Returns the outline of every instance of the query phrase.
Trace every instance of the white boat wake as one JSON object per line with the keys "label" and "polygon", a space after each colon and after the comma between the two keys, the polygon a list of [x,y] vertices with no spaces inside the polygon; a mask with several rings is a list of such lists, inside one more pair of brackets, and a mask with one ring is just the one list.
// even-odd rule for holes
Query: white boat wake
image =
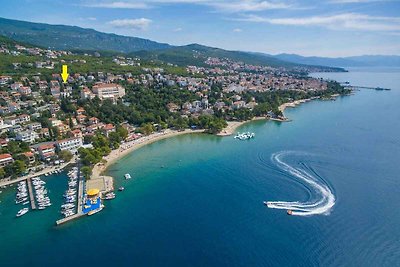
{"label": "white boat wake", "polygon": [[290,211],[290,215],[304,216],[319,215],[328,215],[330,211],[335,204],[335,197],[329,187],[317,178],[311,174],[304,170],[293,167],[282,161],[282,158],[291,152],[281,152],[272,155],[272,161],[280,168],[288,173],[292,176],[299,179],[303,182],[310,186],[315,192],[318,196],[318,200],[314,201],[301,202],[297,201],[292,202],[282,201],[268,201],[264,202],[268,208],[288,210],[288,214]]}

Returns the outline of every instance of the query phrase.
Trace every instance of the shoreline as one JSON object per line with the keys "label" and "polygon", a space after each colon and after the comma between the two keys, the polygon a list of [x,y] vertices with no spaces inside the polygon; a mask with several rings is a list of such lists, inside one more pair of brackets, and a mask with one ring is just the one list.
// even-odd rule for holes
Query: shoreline
{"label": "shoreline", "polygon": [[[188,134],[197,133],[204,133],[204,130],[193,130],[187,129],[183,131],[179,131],[167,129],[165,132],[159,133],[154,133],[150,135],[137,140],[132,141],[122,144],[119,149],[111,151],[109,155],[103,158],[107,162],[96,164],[93,168],[91,177],[95,179],[102,177],[104,172],[119,159],[144,146],[160,140],[166,139],[171,137]],[[254,117],[253,119],[245,121],[231,121],[227,122],[228,126],[224,128],[221,132],[215,135],[221,137],[233,135],[237,128],[247,123],[260,120],[268,120],[282,122],[287,122],[291,120],[285,119],[274,118],[270,118],[263,116],[258,117]],[[283,113],[284,110],[288,107],[295,107],[300,104],[305,103],[318,98],[319,97],[314,97],[316,98],[311,98],[293,101],[294,102],[286,102],[279,106],[279,110]]]}
{"label": "shoreline", "polygon": [[100,178],[107,169],[111,165],[121,158],[142,147],[148,145],[157,141],[181,135],[191,134],[198,133],[204,133],[204,130],[193,130],[187,129],[183,131],[179,131],[167,129],[166,131],[159,133],[161,132],[151,134],[142,138],[121,144],[120,148],[116,149],[117,150],[112,150],[110,154],[102,159],[107,161],[104,163],[97,163],[93,168],[91,177],[95,179]]}
{"label": "shoreline", "polygon": [[[220,133],[216,134],[218,136],[228,136],[233,135],[237,128],[247,123],[259,120],[268,120],[280,122],[289,122],[290,120],[285,116],[283,116],[287,119],[271,118],[269,118],[265,116],[261,116],[257,117],[252,118],[254,119],[243,121],[231,121],[227,122],[228,126],[223,129]],[[300,104],[308,102],[312,100],[318,99],[318,97],[313,97],[315,98],[311,98],[293,101],[294,102],[287,102],[282,104],[277,108],[283,113],[286,108],[289,107],[295,107]],[[337,95],[332,95],[332,97],[335,97],[339,95]]]}

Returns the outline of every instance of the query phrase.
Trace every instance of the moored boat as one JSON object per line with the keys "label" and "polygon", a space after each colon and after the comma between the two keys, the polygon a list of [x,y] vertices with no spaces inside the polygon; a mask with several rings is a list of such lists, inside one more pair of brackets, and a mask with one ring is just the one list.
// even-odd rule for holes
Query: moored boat
{"label": "moored boat", "polygon": [[16,213],[16,217],[20,217],[27,213],[29,210],[28,208],[24,208],[20,210],[19,210],[17,214]]}

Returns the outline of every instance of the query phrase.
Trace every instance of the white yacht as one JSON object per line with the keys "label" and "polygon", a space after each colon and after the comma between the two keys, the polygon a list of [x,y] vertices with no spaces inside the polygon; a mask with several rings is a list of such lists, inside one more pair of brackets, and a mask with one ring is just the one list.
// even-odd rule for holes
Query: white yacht
{"label": "white yacht", "polygon": [[30,210],[28,208],[24,208],[20,210],[19,210],[17,214],[16,213],[16,217],[18,217],[22,216],[28,212]]}

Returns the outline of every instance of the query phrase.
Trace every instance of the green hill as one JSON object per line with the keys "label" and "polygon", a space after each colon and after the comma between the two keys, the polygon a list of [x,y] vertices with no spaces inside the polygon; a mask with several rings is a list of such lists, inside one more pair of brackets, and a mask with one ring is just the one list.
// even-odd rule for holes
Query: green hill
{"label": "green hill", "polygon": [[134,37],[130,37],[99,32],[92,29],[86,29],[74,26],[54,25],[40,23],[36,23],[0,18],[0,35],[6,36],[14,40],[54,49],[65,50],[77,49],[94,50],[106,50],[122,52],[129,52],[143,50],[150,50],[161,49],[171,47],[167,44],[159,43],[145,39]]}

